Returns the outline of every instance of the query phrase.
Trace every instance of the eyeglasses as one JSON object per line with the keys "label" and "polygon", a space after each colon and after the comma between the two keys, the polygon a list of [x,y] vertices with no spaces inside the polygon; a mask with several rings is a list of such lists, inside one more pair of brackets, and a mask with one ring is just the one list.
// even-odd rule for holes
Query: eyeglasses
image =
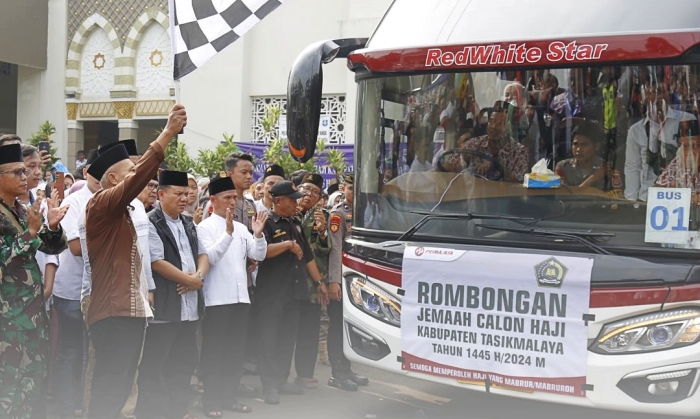
{"label": "eyeglasses", "polygon": [[314,197],[318,197],[321,196],[321,192],[320,191],[307,187],[303,186],[299,188],[300,191],[304,193]]}
{"label": "eyeglasses", "polygon": [[10,171],[0,171],[0,174],[14,174],[15,177],[20,178],[21,178],[23,174],[26,178],[30,173],[31,172],[29,169],[23,168],[25,169],[18,169]]}
{"label": "eyeglasses", "polygon": [[147,187],[148,189],[153,190],[157,189],[158,185],[157,183],[153,184],[148,184]]}

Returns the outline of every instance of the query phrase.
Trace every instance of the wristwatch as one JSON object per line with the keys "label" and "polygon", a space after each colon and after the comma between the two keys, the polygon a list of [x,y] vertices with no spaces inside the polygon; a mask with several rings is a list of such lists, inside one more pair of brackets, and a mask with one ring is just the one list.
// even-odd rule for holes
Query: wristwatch
{"label": "wristwatch", "polygon": [[204,275],[200,272],[202,271],[198,271],[196,272],[201,282],[202,281],[203,283],[204,279]]}

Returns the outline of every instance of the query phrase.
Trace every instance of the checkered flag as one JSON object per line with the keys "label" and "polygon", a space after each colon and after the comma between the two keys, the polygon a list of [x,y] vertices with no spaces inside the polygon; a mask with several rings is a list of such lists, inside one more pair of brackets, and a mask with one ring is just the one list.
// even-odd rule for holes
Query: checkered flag
{"label": "checkered flag", "polygon": [[172,48],[174,56],[174,79],[178,80],[201,66],[216,54],[245,34],[249,30],[261,20],[279,6],[285,0],[170,0],[170,16]]}

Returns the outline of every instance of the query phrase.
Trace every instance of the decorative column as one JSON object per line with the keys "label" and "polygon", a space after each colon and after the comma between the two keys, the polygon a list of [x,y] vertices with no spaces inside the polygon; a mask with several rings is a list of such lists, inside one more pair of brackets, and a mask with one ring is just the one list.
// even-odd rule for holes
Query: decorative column
{"label": "decorative column", "polygon": [[133,119],[134,113],[135,102],[131,101],[116,101],[114,104],[118,119],[119,140],[132,139],[137,139],[138,144],[138,122]]}
{"label": "decorative column", "polygon": [[66,103],[67,125],[67,159],[66,166],[72,171],[76,170],[75,163],[78,150],[84,150],[84,137],[83,122],[77,121],[78,107],[78,103],[72,102]]}

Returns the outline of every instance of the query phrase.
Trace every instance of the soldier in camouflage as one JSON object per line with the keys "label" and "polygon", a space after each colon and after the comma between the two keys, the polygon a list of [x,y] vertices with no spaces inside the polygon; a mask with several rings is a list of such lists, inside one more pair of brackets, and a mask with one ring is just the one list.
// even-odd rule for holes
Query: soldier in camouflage
{"label": "soldier in camouflage", "polygon": [[35,258],[36,250],[49,254],[58,254],[67,248],[66,237],[59,223],[69,207],[58,208],[58,202],[48,200],[46,226],[40,211],[41,200],[36,200],[31,207],[24,207],[17,200],[18,196],[26,194],[28,171],[25,167],[20,147],[17,143],[0,147],[0,234],[2,241],[0,248],[0,299],[1,303],[0,332],[0,417],[14,419],[27,419],[45,414],[42,391],[47,369],[46,360],[48,353],[48,320],[44,305],[42,276]]}
{"label": "soldier in camouflage", "polygon": [[[294,182],[305,196],[298,200],[299,213],[297,216],[302,226],[304,237],[306,237],[313,252],[318,268],[326,284],[328,277],[328,259],[330,248],[326,227],[329,214],[325,209],[318,208],[317,205],[322,195],[323,179],[321,175],[303,171],[292,175]],[[321,307],[328,304],[327,295],[319,296],[313,279],[307,278],[311,297],[310,301],[302,304],[300,310],[300,315],[295,354],[296,384],[310,389],[318,387],[318,382],[314,377],[316,364],[318,356],[318,345],[320,330]]]}

